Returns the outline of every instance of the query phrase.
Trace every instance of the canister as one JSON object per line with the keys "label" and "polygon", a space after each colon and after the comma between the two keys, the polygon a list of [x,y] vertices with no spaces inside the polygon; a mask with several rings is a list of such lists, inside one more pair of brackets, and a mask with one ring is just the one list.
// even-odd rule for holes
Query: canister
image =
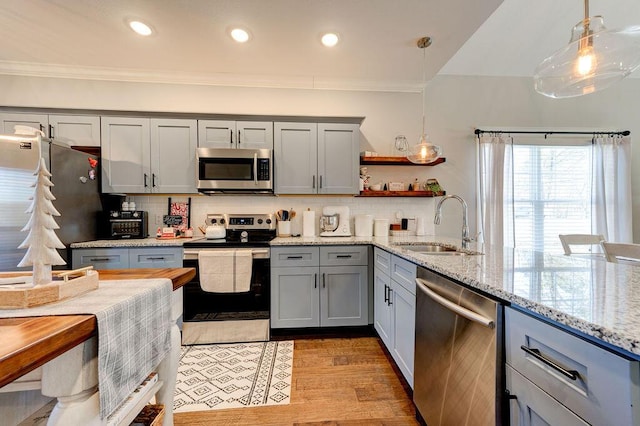
{"label": "canister", "polygon": [[374,224],[374,235],[377,237],[387,237],[389,234],[389,220],[387,219],[375,219]]}
{"label": "canister", "polygon": [[359,214],[355,216],[355,233],[356,237],[371,237],[373,234],[373,223],[374,223],[372,215],[364,214]]}

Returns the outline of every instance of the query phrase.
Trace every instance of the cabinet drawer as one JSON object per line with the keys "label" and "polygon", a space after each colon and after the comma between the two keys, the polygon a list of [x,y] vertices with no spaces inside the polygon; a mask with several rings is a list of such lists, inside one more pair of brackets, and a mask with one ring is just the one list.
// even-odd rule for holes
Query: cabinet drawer
{"label": "cabinet drawer", "polygon": [[129,260],[130,268],[177,268],[182,267],[183,261],[183,250],[179,247],[159,247],[155,248],[133,248],[129,250]]}
{"label": "cabinet drawer", "polygon": [[376,247],[374,250],[374,266],[380,271],[390,276],[391,264],[391,254],[381,249]]}
{"label": "cabinet drawer", "polygon": [[528,426],[541,425],[584,426],[589,425],[561,404],[532,383],[523,376],[509,366],[506,366],[506,378],[507,388],[511,394],[517,398],[510,401],[510,422],[511,426]]}
{"label": "cabinet drawer", "polygon": [[360,246],[354,245],[352,246],[324,246],[320,247],[320,266],[359,266],[368,264],[368,246]]}
{"label": "cabinet drawer", "polygon": [[391,265],[390,278],[402,286],[412,294],[415,295],[416,289],[416,285],[415,281],[417,273],[417,266],[410,262],[397,256],[391,256]]}
{"label": "cabinet drawer", "polygon": [[319,247],[313,246],[292,246],[288,247],[283,246],[279,247],[271,247],[271,267],[294,267],[319,266]]}
{"label": "cabinet drawer", "polygon": [[74,249],[72,252],[72,264],[74,269],[93,265],[95,269],[116,269],[129,268],[129,250],[126,248],[107,248],[105,249]]}
{"label": "cabinet drawer", "polygon": [[[586,421],[592,424],[610,424],[613,418],[617,424],[637,424],[640,401],[638,402],[640,374],[637,361],[630,361],[535,318],[531,317],[511,308],[506,308],[505,313],[506,362],[532,382]],[[566,375],[575,375],[574,380]],[[527,348],[535,353],[525,351]],[[537,355],[544,357],[542,361]],[[560,369],[566,370],[564,375]],[[549,364],[554,363],[556,368]]]}

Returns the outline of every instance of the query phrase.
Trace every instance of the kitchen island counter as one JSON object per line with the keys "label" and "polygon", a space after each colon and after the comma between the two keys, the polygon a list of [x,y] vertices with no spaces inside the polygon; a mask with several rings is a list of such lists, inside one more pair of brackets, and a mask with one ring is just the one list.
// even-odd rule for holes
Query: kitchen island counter
{"label": "kitchen island counter", "polygon": [[[88,339],[96,333],[97,322],[94,315],[75,315],[71,316],[54,316],[0,319],[0,330],[4,330],[0,335],[0,387],[5,385]],[[195,270],[191,268],[178,268],[174,269],[148,269],[98,270],[101,280],[168,278],[172,280],[174,290],[178,289],[191,280],[195,275]]]}

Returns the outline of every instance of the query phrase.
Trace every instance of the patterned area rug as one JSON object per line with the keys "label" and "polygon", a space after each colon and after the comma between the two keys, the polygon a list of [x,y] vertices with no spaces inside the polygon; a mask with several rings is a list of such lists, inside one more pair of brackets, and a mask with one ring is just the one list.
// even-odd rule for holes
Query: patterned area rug
{"label": "patterned area rug", "polygon": [[289,403],[290,395],[294,341],[268,342],[183,346],[176,384],[176,392],[174,400],[174,412],[201,411],[267,405],[281,405]]}

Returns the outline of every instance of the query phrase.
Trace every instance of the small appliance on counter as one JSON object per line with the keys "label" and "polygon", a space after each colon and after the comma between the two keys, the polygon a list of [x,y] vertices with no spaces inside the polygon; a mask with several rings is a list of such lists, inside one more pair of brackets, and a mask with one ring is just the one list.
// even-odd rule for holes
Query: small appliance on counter
{"label": "small appliance on counter", "polygon": [[106,231],[104,238],[113,239],[139,239],[148,237],[148,212],[136,210],[134,211],[110,211],[108,214],[102,229]]}
{"label": "small appliance on counter", "polygon": [[345,206],[327,206],[322,209],[322,215],[320,219],[320,236],[328,237],[331,236],[351,236],[350,227],[350,215],[349,208]]}

